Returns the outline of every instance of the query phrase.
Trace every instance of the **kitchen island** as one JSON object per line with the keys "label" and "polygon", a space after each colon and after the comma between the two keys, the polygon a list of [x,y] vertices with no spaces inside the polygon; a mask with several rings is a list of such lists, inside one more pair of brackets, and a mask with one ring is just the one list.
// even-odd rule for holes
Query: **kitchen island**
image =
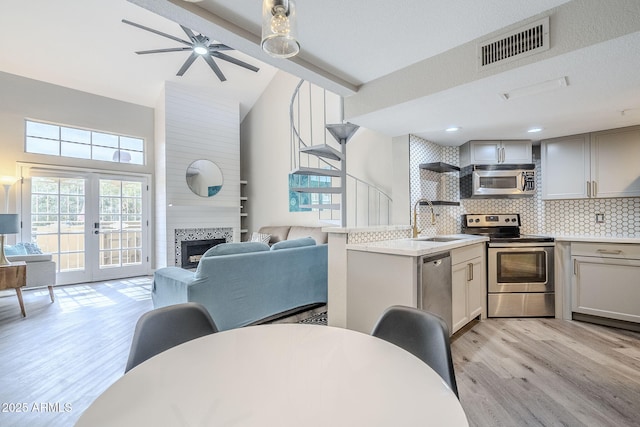
{"label": "kitchen island", "polygon": [[485,243],[488,237],[456,234],[436,237],[442,241],[433,241],[428,237],[412,239],[398,239],[346,245],[347,255],[347,292],[346,327],[366,333],[370,333],[375,323],[383,311],[388,307],[396,304],[414,307],[421,307],[419,289],[421,282],[422,260],[432,255],[451,252],[451,290],[449,299],[451,306],[452,319],[446,319],[452,326],[450,332],[453,333],[473,318],[486,316],[486,276]]}

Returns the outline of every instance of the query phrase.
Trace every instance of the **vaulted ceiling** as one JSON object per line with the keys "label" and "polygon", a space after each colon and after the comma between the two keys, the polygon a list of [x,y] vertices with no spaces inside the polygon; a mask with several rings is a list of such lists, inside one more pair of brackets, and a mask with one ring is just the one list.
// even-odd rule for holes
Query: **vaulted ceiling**
{"label": "vaulted ceiling", "polygon": [[[198,2],[178,0],[62,0],[57,1],[33,0],[6,5],[2,12],[0,70],[153,107],[165,79],[216,88],[222,96],[238,99],[244,116],[279,68],[345,96],[345,119],[391,136],[412,133],[438,143],[458,145],[470,139],[538,139],[617,127],[640,124],[640,9],[640,1],[556,0],[447,1],[423,0],[396,2],[376,0],[300,0],[296,1],[301,54],[289,60],[269,58],[260,49],[261,0],[203,0]],[[220,66],[229,79],[222,84],[203,61],[196,61],[183,77],[174,76],[186,58],[185,52],[137,56],[134,51],[177,46],[173,41],[119,22],[124,18],[182,38],[186,37],[177,22],[239,50],[232,55],[262,68],[258,74],[223,62]],[[550,16],[550,50],[483,71],[477,64],[477,44],[545,16]],[[524,89],[529,94],[506,100],[500,94]],[[544,130],[534,136],[526,131],[533,126]],[[462,127],[457,133],[444,132],[450,126]],[[567,86],[547,84],[562,78]]]}

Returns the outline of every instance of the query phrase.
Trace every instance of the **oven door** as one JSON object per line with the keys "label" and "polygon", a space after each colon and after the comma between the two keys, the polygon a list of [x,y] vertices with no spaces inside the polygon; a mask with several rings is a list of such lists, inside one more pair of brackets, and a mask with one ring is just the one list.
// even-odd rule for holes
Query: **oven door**
{"label": "oven door", "polygon": [[554,248],[550,246],[529,246],[532,244],[523,244],[519,247],[517,243],[503,247],[488,247],[488,292],[493,293],[528,292],[554,292],[553,268],[554,258]]}

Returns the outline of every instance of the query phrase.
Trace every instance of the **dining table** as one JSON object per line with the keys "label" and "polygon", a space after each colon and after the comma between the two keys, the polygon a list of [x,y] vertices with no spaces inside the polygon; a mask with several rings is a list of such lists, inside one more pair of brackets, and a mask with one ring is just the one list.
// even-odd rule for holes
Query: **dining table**
{"label": "dining table", "polygon": [[421,360],[396,345],[364,333],[342,328],[310,324],[268,324],[241,328],[215,333],[179,345],[150,358],[125,374],[103,392],[82,414],[76,425],[80,427],[113,426],[320,426],[324,427],[353,426],[468,426],[467,418],[457,397],[437,373]]}

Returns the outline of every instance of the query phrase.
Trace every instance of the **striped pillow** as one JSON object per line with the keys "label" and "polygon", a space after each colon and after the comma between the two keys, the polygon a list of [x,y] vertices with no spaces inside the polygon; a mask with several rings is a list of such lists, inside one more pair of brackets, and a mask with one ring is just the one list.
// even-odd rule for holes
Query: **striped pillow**
{"label": "striped pillow", "polygon": [[251,238],[251,242],[259,242],[269,244],[271,236],[270,234],[259,233],[254,231]]}

